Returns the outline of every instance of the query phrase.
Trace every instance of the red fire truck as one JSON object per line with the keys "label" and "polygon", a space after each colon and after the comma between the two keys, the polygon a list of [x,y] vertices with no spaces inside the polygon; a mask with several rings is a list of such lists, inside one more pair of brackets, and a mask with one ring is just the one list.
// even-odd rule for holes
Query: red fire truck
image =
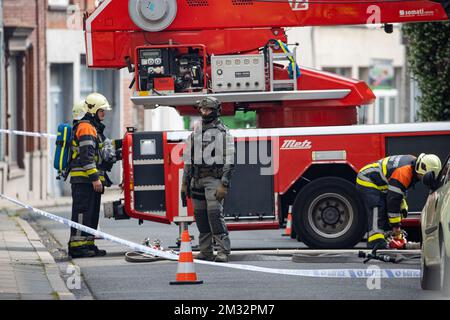
{"label": "red fire truck", "polygon": [[[242,230],[280,228],[291,206],[295,233],[307,246],[319,248],[339,248],[352,246],[361,239],[365,231],[366,218],[354,187],[356,172],[366,163],[390,154],[432,152],[445,157],[442,150],[450,141],[450,123],[357,126],[357,107],[374,103],[375,95],[364,82],[310,69],[297,67],[295,47],[292,52],[288,48],[284,27],[378,23],[385,24],[385,31],[390,31],[389,23],[448,20],[450,10],[450,1],[367,1],[325,0],[320,2],[300,0],[289,1],[227,0],[104,0],[95,11],[84,18],[88,66],[99,68],[127,68],[134,74],[132,103],[146,107],[173,106],[182,115],[195,115],[194,103],[205,96],[214,96],[223,103],[222,115],[234,115],[236,111],[256,111],[258,129],[233,130],[237,150],[236,169],[231,181],[232,187],[225,201],[225,215],[230,230]],[[124,138],[123,151],[123,179],[124,199],[116,202],[111,211],[115,218],[129,217],[165,223],[194,222],[191,202],[186,209],[181,205],[180,186],[182,164],[180,157],[188,132],[137,132],[130,127]],[[420,213],[426,194],[418,186],[410,196],[410,211]],[[419,220],[411,216],[404,224],[417,225]]]}

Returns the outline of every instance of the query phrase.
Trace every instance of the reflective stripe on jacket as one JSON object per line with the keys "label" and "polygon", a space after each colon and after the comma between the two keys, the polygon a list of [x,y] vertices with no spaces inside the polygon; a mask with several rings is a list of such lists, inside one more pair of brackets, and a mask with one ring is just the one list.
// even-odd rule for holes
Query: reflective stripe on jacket
{"label": "reflective stripe on jacket", "polygon": [[95,127],[88,121],[81,121],[75,128],[74,136],[72,144],[72,160],[70,165],[71,167],[70,171],[71,183],[90,183],[99,180],[103,181],[105,180],[103,172],[99,171],[98,166],[100,160],[98,155],[101,145]]}

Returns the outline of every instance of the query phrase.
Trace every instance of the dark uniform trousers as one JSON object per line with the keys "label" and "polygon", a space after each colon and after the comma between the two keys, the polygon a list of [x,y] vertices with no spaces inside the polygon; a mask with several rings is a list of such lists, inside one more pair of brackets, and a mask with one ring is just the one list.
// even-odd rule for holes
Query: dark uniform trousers
{"label": "dark uniform trousers", "polygon": [[191,188],[195,219],[199,230],[199,251],[206,254],[213,253],[213,239],[219,247],[219,251],[228,255],[231,251],[231,246],[228,232],[223,213],[223,200],[219,202],[216,198],[216,191],[219,186],[222,183],[220,179],[213,177],[205,177],[191,180]]}
{"label": "dark uniform trousers", "polygon": [[360,170],[357,176],[356,183],[356,187],[364,203],[366,209],[368,220],[368,246],[373,247],[378,243],[385,241],[384,233],[396,226],[400,226],[402,217],[400,211],[401,204],[405,197],[406,191],[414,182],[413,166],[416,157],[408,155],[395,155],[381,159],[376,162],[367,165]]}
{"label": "dark uniform trousers", "polygon": [[389,221],[386,204],[387,193],[376,190],[372,188],[367,188],[357,184],[356,187],[358,192],[363,200],[367,216],[368,226],[368,230],[370,242],[374,241],[380,238],[376,235],[382,235],[387,231],[391,229],[388,221]]}
{"label": "dark uniform trousers", "polygon": [[[99,214],[101,202],[101,193],[95,192],[92,183],[71,183],[72,193],[72,221],[82,224],[93,229],[97,229],[99,218]],[[87,245],[94,245],[94,236],[71,227],[71,247],[75,248]]]}

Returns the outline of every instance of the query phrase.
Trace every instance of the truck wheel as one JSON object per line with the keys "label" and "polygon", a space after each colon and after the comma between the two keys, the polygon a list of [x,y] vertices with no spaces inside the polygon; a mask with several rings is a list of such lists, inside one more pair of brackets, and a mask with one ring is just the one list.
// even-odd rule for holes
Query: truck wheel
{"label": "truck wheel", "polygon": [[444,242],[442,239],[441,248],[441,253],[440,274],[440,285],[442,293],[445,297],[449,297],[450,295],[450,258],[447,256],[445,248]]}
{"label": "truck wheel", "polygon": [[350,248],[360,242],[367,228],[366,216],[364,208],[358,195],[355,186],[346,180],[336,177],[325,177],[310,182],[297,196],[294,203],[293,211],[293,222],[298,236],[298,240],[304,242],[308,247],[315,248]]}
{"label": "truck wheel", "polygon": [[439,288],[439,272],[438,268],[434,267],[428,266],[425,264],[425,260],[423,252],[423,246],[422,244],[421,266],[421,288],[424,290],[438,290]]}

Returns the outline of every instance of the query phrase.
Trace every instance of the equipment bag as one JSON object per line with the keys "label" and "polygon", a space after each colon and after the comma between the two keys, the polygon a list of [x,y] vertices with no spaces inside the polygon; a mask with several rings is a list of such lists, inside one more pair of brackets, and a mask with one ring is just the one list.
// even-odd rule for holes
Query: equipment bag
{"label": "equipment bag", "polygon": [[65,123],[58,125],[58,131],[57,135],[55,152],[54,159],[54,168],[58,171],[58,175],[57,179],[60,179],[62,177],[66,177],[68,170],[70,158],[72,139],[72,125]]}

